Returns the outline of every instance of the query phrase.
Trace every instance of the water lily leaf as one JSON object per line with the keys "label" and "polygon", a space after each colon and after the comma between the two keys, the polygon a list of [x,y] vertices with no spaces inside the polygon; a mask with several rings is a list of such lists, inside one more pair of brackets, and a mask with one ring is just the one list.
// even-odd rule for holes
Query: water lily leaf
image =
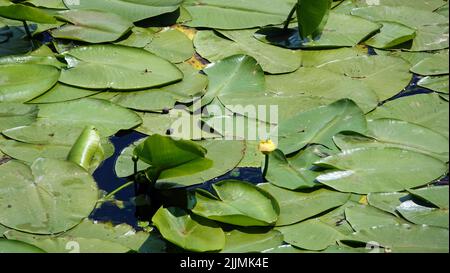
{"label": "water lily leaf", "polygon": [[[276,94],[271,101],[275,104],[278,97],[288,97],[298,99],[300,103],[304,97],[309,97],[318,101],[317,106],[330,104],[340,99],[350,99],[357,103],[366,113],[376,108],[378,104],[378,97],[369,86],[359,81],[356,81],[345,76],[322,68],[306,68],[302,67],[293,73],[273,76],[266,76],[267,87],[266,92],[272,93]],[[283,113],[288,106],[283,105],[279,105],[280,115],[284,117]],[[305,110],[309,110],[308,108],[304,109],[305,105],[299,103],[300,105],[296,104],[295,107]],[[237,94],[238,98],[243,97],[244,94]]]}
{"label": "water lily leaf", "polygon": [[2,239],[0,237],[0,253],[45,253],[43,250],[36,247],[32,245],[25,243],[19,241]]}
{"label": "water lily leaf", "polygon": [[226,180],[213,185],[213,188],[218,197],[216,197],[208,192],[200,191],[195,191],[195,205],[192,211],[195,214],[213,220],[239,226],[269,226],[275,224],[278,218],[279,210],[278,204],[271,195],[259,188],[249,183],[235,180]]}
{"label": "water lily leaf", "polygon": [[67,9],[63,2],[63,0],[26,0],[25,2],[29,3],[37,7],[43,7],[53,9]]}
{"label": "water lily leaf", "polygon": [[57,68],[45,65],[27,64],[12,64],[10,65],[0,65],[0,102],[26,102],[39,96],[49,90],[58,80],[60,73]]}
{"label": "water lily leaf", "polygon": [[389,118],[394,119],[404,120],[408,122],[418,124],[442,134],[448,138],[449,134],[449,103],[442,99],[436,94],[419,94],[417,95],[405,97],[392,101],[386,103],[371,113],[366,116],[369,119]]}
{"label": "water lily leaf", "polygon": [[372,193],[368,194],[367,198],[368,202],[370,205],[379,209],[390,213],[396,216],[400,217],[400,215],[397,211],[396,208],[403,202],[407,200],[410,200],[411,196],[407,193],[391,192],[387,193]]}
{"label": "water lily leaf", "polygon": [[186,250],[198,252],[217,251],[224,249],[225,244],[225,235],[221,228],[217,227],[214,223],[191,216],[185,211],[178,208],[160,208],[151,220],[161,233],[164,238],[174,244]]}
{"label": "water lily leaf", "polygon": [[0,177],[3,182],[0,186],[0,197],[2,209],[0,213],[0,223],[11,228],[31,233],[44,234],[53,234],[69,230],[90,214],[97,203],[98,191],[95,181],[86,171],[72,163],[64,161],[51,159],[38,159],[29,167],[14,160],[0,166]]}
{"label": "water lily leaf", "polygon": [[434,76],[438,75],[449,74],[449,55],[448,50],[446,53],[436,54],[435,54],[430,57],[423,60],[411,68],[411,72],[421,75],[426,76]]}
{"label": "water lily leaf", "polygon": [[[360,149],[347,150],[337,155],[326,158],[317,162],[316,165],[321,167],[334,169],[317,177],[317,181],[340,191],[366,194],[373,192],[382,192],[399,191],[420,186],[427,184],[443,175],[447,170],[446,164],[440,160],[423,154],[397,148],[365,148]],[[395,166],[390,161],[386,161],[385,158],[389,158],[396,161]]]}
{"label": "water lily leaf", "polygon": [[225,253],[249,253],[260,252],[264,250],[279,246],[283,243],[283,235],[279,232],[275,230],[266,231],[260,230],[243,229],[241,230],[234,230],[225,233],[226,239],[226,243],[224,249],[220,252]]}
{"label": "water lily leaf", "polygon": [[119,45],[128,46],[132,47],[143,48],[149,44],[153,39],[156,32],[157,31],[153,28],[148,28],[134,27],[130,30],[132,31],[130,35],[125,39],[117,42],[115,44]]}
{"label": "water lily leaf", "polygon": [[449,214],[448,209],[443,209],[433,208],[425,206],[420,205],[411,200],[404,202],[396,208],[399,213],[406,219],[411,222],[420,225],[426,225],[447,228],[448,230],[449,224]]}
{"label": "water lily leaf", "polygon": [[10,4],[12,5],[0,6],[0,16],[6,18],[14,20],[25,21],[29,21],[46,24],[51,24],[56,23],[56,19],[44,11],[40,9],[33,7],[20,4]]}
{"label": "water lily leaf", "polygon": [[159,188],[168,188],[175,187],[196,185],[223,175],[229,172],[235,168],[243,158],[246,147],[244,141],[211,140],[198,141],[197,143],[209,151],[205,157],[213,162],[212,167],[203,171],[196,173],[178,177],[165,179],[159,179],[156,185]]}
{"label": "water lily leaf", "polygon": [[[280,28],[267,28],[257,32],[258,33],[254,36],[261,41],[287,48],[293,49],[306,48],[324,48],[347,47],[351,47],[355,46],[363,40],[380,29],[381,25],[358,17],[342,14],[331,11],[327,23],[318,39],[312,40],[305,40],[300,38],[299,31],[295,28],[291,28],[287,30]],[[290,25],[290,27],[294,27],[294,25]]]}
{"label": "water lily leaf", "polygon": [[319,50],[305,50],[301,51],[302,67],[319,67],[328,63],[333,62],[339,60],[349,59],[355,57],[368,55],[367,49],[360,47],[353,47],[351,48],[325,49]]}
{"label": "water lily leaf", "polygon": [[449,148],[448,139],[442,135],[422,126],[398,120],[388,119],[376,119],[368,122],[368,137],[352,134],[345,133],[334,136],[334,140],[337,146],[342,150],[348,150],[358,148],[381,147],[395,147],[422,153],[438,158],[447,163],[449,155],[447,151]]}
{"label": "water lily leaf", "polygon": [[294,225],[283,227],[277,229],[282,232],[284,237],[284,241],[292,245],[303,249],[312,250],[318,251],[323,250],[332,245],[335,245],[338,240],[345,238],[345,235],[341,233],[333,227],[322,222],[317,218],[305,221]]}
{"label": "water lily leaf", "polygon": [[449,197],[448,193],[449,191],[449,187],[447,186],[438,186],[434,187],[429,187],[421,189],[415,190],[410,189],[409,192],[415,196],[420,198],[442,209],[448,209],[449,207]]}
{"label": "water lily leaf", "polygon": [[[322,66],[321,67],[340,74],[356,81],[360,81],[364,83],[369,87],[377,94],[380,101],[384,101],[392,97],[401,92],[404,88],[408,86],[413,76],[409,72],[410,65],[407,62],[400,58],[385,56],[362,56],[353,58],[329,63]],[[379,85],[381,81],[384,85]]]}
{"label": "water lily leaf", "polygon": [[99,91],[92,90],[79,88],[67,85],[61,83],[57,83],[56,85],[42,95],[28,102],[32,104],[43,104],[63,102],[71,101],[87,97],[93,96],[99,93]]}
{"label": "water lily leaf", "polygon": [[8,239],[19,240],[40,248],[49,253],[125,253],[130,252],[130,249],[124,246],[109,240],[103,240],[95,238],[87,238],[67,236],[63,235],[59,236],[46,236],[32,235],[25,233],[14,231],[9,231],[6,235]]}
{"label": "water lily leaf", "polygon": [[192,21],[186,22],[189,27],[204,27],[222,29],[243,29],[274,24],[281,24],[286,18],[293,6],[293,1],[281,0],[262,0],[258,1],[232,0],[225,2],[218,0],[202,0],[200,4],[195,0],[185,0],[182,5],[189,13],[192,17]]}
{"label": "water lily leaf", "polygon": [[278,226],[284,226],[294,224],[320,214],[331,209],[338,207],[346,203],[351,195],[325,189],[321,189],[310,192],[303,192],[286,190],[266,183],[258,186],[260,187],[272,195],[277,201],[280,207],[280,213],[279,218],[276,224]]}
{"label": "water lily leaf", "polygon": [[90,125],[92,125],[100,131],[102,136],[109,136],[115,134],[117,131],[122,130],[130,129],[135,127],[142,123],[142,121],[139,116],[132,111],[104,100],[86,98],[80,100],[50,104],[44,104],[39,106],[38,121],[42,123],[60,124],[68,127],[72,126],[77,127],[83,127]]}
{"label": "water lily leaf", "polygon": [[332,1],[328,0],[310,1],[312,0],[299,0],[297,7],[297,18],[299,27],[300,37],[305,38],[312,35],[320,35],[320,34],[325,26],[328,19],[331,7]]}
{"label": "water lily leaf", "polygon": [[355,7],[378,6],[398,7],[401,6],[411,7],[417,9],[432,11],[437,9],[445,4],[445,0],[429,0],[425,1],[417,0],[378,0],[374,1],[368,0],[370,1],[364,0],[359,0],[355,1],[351,1]]}
{"label": "water lily leaf", "polygon": [[0,65],[9,64],[33,64],[50,65],[60,69],[66,65],[58,61],[51,49],[44,45],[38,49],[25,55],[19,55],[5,56],[0,58]]}
{"label": "water lily leaf", "polygon": [[173,63],[180,63],[185,61],[191,58],[194,54],[194,49],[192,41],[183,33],[175,29],[167,29],[169,30],[164,30],[155,34],[152,40],[149,44],[145,46],[145,50],[146,50],[169,61]]}
{"label": "water lily leaf", "polygon": [[163,1],[157,0],[105,0],[83,0],[76,1],[68,0],[64,0],[64,3],[68,8],[73,9],[94,10],[105,11],[118,14],[134,22],[148,18],[175,11],[183,0],[167,0]]}
{"label": "water lily leaf", "polygon": [[33,105],[29,105],[17,103],[0,103],[0,132],[9,129],[21,126],[29,125],[35,121],[38,113],[38,107]]}
{"label": "water lily leaf", "polygon": [[374,229],[369,229],[358,232],[348,240],[354,241],[365,242],[363,243],[376,242],[381,247],[385,248],[388,252],[399,253],[429,253],[448,252],[449,246],[448,238],[449,236],[448,229],[423,226],[411,225],[396,225],[379,227]]}
{"label": "water lily leaf", "polygon": [[332,141],[332,137],[339,132],[350,130],[363,133],[367,130],[367,124],[362,111],[353,101],[345,99],[329,105],[321,107],[301,113],[286,121],[279,124],[279,148],[286,154],[290,154],[299,150],[309,144],[322,144],[329,148],[335,147]]}
{"label": "water lily leaf", "polygon": [[154,55],[142,49],[112,45],[96,45],[92,46],[84,46],[75,48],[66,52],[66,59],[70,65],[68,69],[62,71],[59,81],[63,83],[89,89],[103,89],[110,88],[119,90],[138,89],[148,88],[167,84],[179,81],[183,76],[182,72],[169,62]]}
{"label": "water lily leaf", "polygon": [[415,38],[416,34],[416,30],[398,23],[388,22],[382,22],[383,26],[380,33],[372,37],[364,43],[367,45],[375,48],[379,48],[383,49],[387,48],[391,48],[395,46],[400,45],[411,40]]}
{"label": "water lily leaf", "polygon": [[344,209],[347,220],[355,231],[359,231],[373,228],[377,228],[381,226],[391,226],[396,224],[400,224],[405,222],[398,218],[374,207],[364,205],[360,205]]}
{"label": "water lily leaf", "polygon": [[133,23],[118,15],[101,11],[85,10],[70,10],[59,12],[56,17],[58,19],[68,23],[60,28],[50,31],[51,35],[55,38],[75,40],[91,43],[101,43],[114,41],[118,39],[131,29]]}
{"label": "water lily leaf", "polygon": [[[133,157],[135,148],[139,145],[145,140],[143,139],[142,139],[135,142],[123,150],[117,159],[115,165],[115,172],[118,177],[128,177],[134,174],[134,166]],[[148,168],[150,167],[150,165],[140,160],[137,163],[137,170],[138,172],[143,171]]]}
{"label": "water lily leaf", "polygon": [[315,182],[315,178],[321,173],[313,171],[313,163],[318,160],[329,155],[330,150],[325,149],[321,146],[309,146],[294,156],[287,159],[281,150],[277,150],[269,154],[269,167],[265,178],[271,183],[276,186],[292,190],[312,188],[321,185]]}
{"label": "water lily leaf", "polygon": [[437,50],[446,48],[449,46],[448,33],[448,18],[433,12],[405,6],[390,7],[388,6],[372,6],[353,9],[351,12],[352,15],[358,16],[375,22],[386,21],[399,23],[416,30],[416,36],[412,43],[410,50],[413,51],[422,51]]}
{"label": "water lily leaf", "polygon": [[189,103],[196,99],[201,97],[206,91],[206,88],[208,84],[208,78],[200,73],[189,65],[184,63],[176,66],[185,74],[183,80],[177,83],[156,89],[141,90],[133,92],[110,92],[113,97],[109,100],[121,106],[141,111],[163,112],[174,108],[177,102]]}
{"label": "water lily leaf", "polygon": [[426,77],[422,79],[418,82],[418,86],[426,88],[436,92],[447,93],[449,93],[449,83],[450,79],[449,76],[440,76],[436,77]]}
{"label": "water lily leaf", "polygon": [[301,59],[296,51],[285,49],[263,43],[254,39],[253,35],[256,30],[252,29],[249,30],[229,31],[220,31],[219,33],[227,38],[222,38],[212,31],[198,31],[194,39],[194,42],[197,52],[204,58],[212,62],[218,61],[231,56],[239,54],[246,54],[256,59],[263,69],[265,71],[272,74],[288,73],[297,70],[300,66]]}

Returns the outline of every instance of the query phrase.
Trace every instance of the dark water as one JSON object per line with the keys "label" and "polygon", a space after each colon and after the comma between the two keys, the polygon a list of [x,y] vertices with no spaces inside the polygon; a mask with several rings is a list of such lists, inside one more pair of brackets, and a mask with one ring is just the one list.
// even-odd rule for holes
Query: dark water
{"label": "dark water", "polygon": [[[114,168],[117,158],[124,149],[136,141],[147,136],[134,131],[121,132],[110,139],[116,148],[114,156],[105,161],[102,165],[93,175],[98,183],[100,189],[109,193],[127,182],[127,179],[118,178],[114,172]],[[132,201],[136,194],[134,187],[129,187],[115,195],[117,199],[124,201],[124,207],[120,208],[113,204],[107,203],[95,211],[91,216],[92,219],[102,221],[112,222],[116,224],[126,223],[138,229],[136,213],[136,207]],[[260,168],[238,168],[222,176],[206,182],[201,185],[190,187],[191,188],[202,188],[207,190],[211,190],[211,185],[220,181],[230,179],[236,179],[246,181],[257,184],[264,182]],[[396,96],[387,101],[391,101],[402,97],[420,94],[433,93],[430,91],[420,87],[417,84],[421,77],[415,75],[409,86]],[[449,185],[449,178],[448,176],[436,182],[437,185]]]}

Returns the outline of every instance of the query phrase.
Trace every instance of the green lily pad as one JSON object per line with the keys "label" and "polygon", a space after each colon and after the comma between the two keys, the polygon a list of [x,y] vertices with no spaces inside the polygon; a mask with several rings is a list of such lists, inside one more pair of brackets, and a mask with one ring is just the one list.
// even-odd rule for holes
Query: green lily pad
{"label": "green lily pad", "polygon": [[173,178],[159,179],[156,185],[159,188],[166,188],[196,185],[223,175],[234,169],[242,159],[246,150],[245,142],[243,141],[204,140],[197,143],[207,149],[208,153],[205,157],[213,162],[212,167],[200,172],[188,175]]}
{"label": "green lily pad", "polygon": [[426,77],[422,79],[418,82],[418,86],[426,88],[436,92],[447,93],[448,95],[449,91],[449,84],[450,78],[448,75],[446,76],[430,77]]}
{"label": "green lily pad", "polygon": [[227,38],[222,38],[212,31],[198,31],[194,39],[194,44],[198,53],[204,58],[212,62],[215,62],[228,57],[239,54],[243,54],[248,55],[256,59],[263,69],[265,71],[272,74],[288,73],[297,70],[300,66],[301,59],[298,53],[292,50],[284,49],[263,43],[254,39],[253,35],[256,30],[252,29],[251,30],[225,31],[218,32]]}
{"label": "green lily pad", "polygon": [[58,83],[52,88],[46,92],[42,95],[28,102],[32,104],[43,104],[63,102],[71,101],[87,97],[93,96],[99,93],[99,91],[84,89],[71,86],[60,83]]}
{"label": "green lily pad", "polygon": [[372,193],[368,194],[367,198],[368,202],[370,205],[386,212],[388,212],[396,216],[400,217],[400,216],[396,209],[402,202],[406,201],[411,199],[411,196],[407,193],[394,192],[391,192],[387,193]]}
{"label": "green lily pad", "polygon": [[373,228],[377,228],[383,226],[391,226],[396,224],[400,224],[406,222],[390,214],[385,212],[374,207],[363,205],[351,207],[345,210],[346,219],[350,224],[355,231],[359,231],[368,229]]}
{"label": "green lily pad", "polygon": [[163,1],[157,0],[105,0],[83,0],[75,1],[69,0],[64,0],[64,4],[71,9],[94,10],[106,11],[120,15],[134,22],[174,11],[178,8],[182,0],[167,0]]}
{"label": "green lily pad", "polygon": [[302,67],[319,67],[328,63],[333,62],[339,60],[349,59],[355,57],[364,56],[368,56],[368,50],[362,47],[353,47],[351,48],[325,49],[319,50],[305,50],[301,51]]}
{"label": "green lily pad", "polygon": [[191,216],[185,211],[178,208],[160,208],[152,219],[153,222],[165,239],[182,248],[189,251],[201,252],[216,251],[222,250],[225,246],[225,235],[221,228],[217,227],[214,223]]}
{"label": "green lily pad", "polygon": [[371,113],[367,115],[367,119],[374,119],[387,118],[403,120],[412,123],[418,124],[442,134],[448,138],[449,134],[449,106],[448,102],[442,99],[436,94],[419,94],[417,95],[405,97],[392,101],[386,103]]}
{"label": "green lily pad", "polygon": [[25,1],[37,7],[43,7],[53,9],[66,9],[66,7],[63,2],[63,0],[27,0]]}
{"label": "green lily pad", "polygon": [[194,54],[194,49],[192,41],[182,32],[175,29],[168,29],[154,34],[152,41],[144,47],[144,49],[173,63],[180,63],[185,61],[191,58]]}
{"label": "green lily pad", "polygon": [[120,244],[108,240],[104,240],[93,238],[87,238],[68,236],[63,235],[57,236],[44,236],[32,235],[25,233],[14,231],[9,231],[6,235],[8,239],[19,240],[40,248],[49,253],[125,253],[130,252],[130,249]]}
{"label": "green lily pad", "polygon": [[424,206],[418,204],[411,200],[404,202],[396,208],[399,213],[406,219],[411,222],[420,225],[425,225],[446,228],[448,229],[449,225],[449,214],[448,209],[441,209]]}
{"label": "green lily pad", "polygon": [[11,5],[0,6],[0,16],[6,18],[14,20],[25,21],[30,21],[38,23],[49,24],[56,23],[56,19],[44,11],[40,9],[33,7],[25,5],[19,4],[10,4]]}
{"label": "green lily pad", "polygon": [[386,21],[399,23],[416,30],[416,36],[412,43],[412,46],[408,49],[412,51],[423,51],[436,50],[448,48],[449,44],[448,35],[448,18],[431,11],[423,10],[405,6],[399,6],[395,7],[389,6],[371,6],[354,9],[351,12],[352,15],[358,16],[375,22]]}
{"label": "green lily pad", "polygon": [[434,187],[430,187],[414,190],[408,190],[410,193],[442,209],[448,209],[449,207],[449,187],[447,186],[438,186]]}
{"label": "green lily pad", "polygon": [[384,248],[386,252],[401,253],[438,253],[442,252],[447,253],[449,248],[449,244],[448,240],[449,234],[448,229],[423,226],[409,225],[404,225],[400,225],[384,226],[373,229],[362,230],[351,237],[349,240],[367,243],[372,242],[376,242],[379,246]]}
{"label": "green lily pad", "polygon": [[448,51],[445,53],[439,54],[435,54],[430,57],[423,60],[411,68],[411,72],[421,75],[426,76],[434,76],[438,75],[449,74],[449,55]]}
{"label": "green lily pad", "polygon": [[67,24],[57,29],[50,31],[51,35],[55,38],[81,41],[91,43],[98,43],[111,42],[117,40],[132,28],[132,22],[129,21],[116,14],[98,11],[89,10],[70,10],[59,12],[56,17],[60,20],[67,22]]}
{"label": "green lily pad", "polygon": [[279,210],[278,204],[271,195],[259,188],[249,183],[235,180],[226,180],[213,185],[213,188],[218,197],[215,196],[205,191],[195,191],[195,204],[192,212],[197,215],[213,220],[239,226],[269,226],[275,224],[278,218]]}
{"label": "green lily pad", "polygon": [[133,27],[131,30],[131,34],[125,39],[122,40],[115,43],[115,44],[120,45],[134,47],[139,48],[143,48],[149,44],[153,39],[156,32],[156,30],[152,28]]}
{"label": "green lily pad", "polygon": [[51,50],[51,49],[44,45],[38,49],[25,55],[19,55],[5,56],[0,58],[0,65],[9,64],[31,64],[50,65],[60,69],[66,65],[56,59],[55,54]]}
{"label": "green lily pad", "polygon": [[447,163],[449,156],[448,152],[449,148],[448,139],[444,136],[434,131],[419,125],[398,120],[388,119],[376,119],[368,122],[368,137],[360,135],[348,133],[339,134],[333,137],[337,146],[342,150],[348,150],[358,148],[383,147],[395,147],[422,153],[438,158]]}
{"label": "green lily pad", "polygon": [[411,40],[415,38],[416,34],[416,30],[398,23],[388,22],[382,22],[383,26],[380,33],[372,37],[364,43],[367,45],[375,48],[379,48],[383,49],[387,48],[391,48],[395,46],[400,45]]}
{"label": "green lily pad", "polygon": [[[255,36],[258,40],[283,47],[292,49],[309,48],[326,48],[347,47],[351,47],[355,46],[363,40],[380,29],[381,25],[358,17],[342,14],[331,11],[327,22],[320,36],[316,39],[307,39],[306,41],[300,38],[298,30],[291,28],[287,30],[280,28],[268,28],[258,31]],[[292,23],[289,27],[295,27]]]}
{"label": "green lily pad", "polygon": [[69,162],[51,159],[38,159],[30,167],[16,161],[11,161],[0,166],[0,176],[2,181],[0,193],[1,206],[0,223],[11,228],[31,233],[44,234],[53,234],[69,230],[80,222],[92,212],[97,202],[98,194],[98,189],[94,180],[86,171],[74,164]]}
{"label": "green lily pad", "polygon": [[325,189],[321,189],[310,192],[293,191],[282,189],[267,183],[259,186],[260,187],[272,195],[277,201],[280,207],[280,213],[279,218],[276,224],[278,226],[284,226],[294,224],[320,214],[331,209],[338,207],[346,203],[351,195]]}
{"label": "green lily pad", "polygon": [[29,125],[35,121],[39,110],[37,106],[17,103],[0,103],[0,132],[9,129],[21,126]]}
{"label": "green lily pad", "polygon": [[104,100],[86,98],[80,100],[50,104],[44,104],[39,106],[38,122],[42,123],[63,125],[67,127],[83,127],[90,125],[92,125],[100,131],[102,136],[109,136],[114,134],[118,131],[134,128],[142,123],[142,121],[140,117],[132,111]]}
{"label": "green lily pad", "polygon": [[[340,191],[366,194],[373,192],[382,192],[399,191],[424,185],[429,183],[443,175],[447,170],[446,164],[440,160],[423,154],[397,148],[359,148],[361,149],[348,150],[344,151],[340,154],[326,158],[317,162],[316,165],[322,167],[332,169],[328,172],[317,177],[317,181]],[[385,158],[391,159],[387,162]],[[396,165],[391,163],[396,161]]]}
{"label": "green lily pad", "polygon": [[332,141],[332,137],[339,132],[351,130],[352,131],[364,133],[367,129],[367,124],[362,111],[353,101],[345,99],[329,105],[321,107],[301,113],[286,121],[280,123],[278,131],[279,133],[279,148],[286,154],[290,154],[299,150],[310,144],[322,144],[329,148],[334,148],[335,146]]}
{"label": "green lily pad", "polygon": [[407,87],[412,79],[412,75],[408,72],[410,67],[407,62],[400,58],[385,56],[362,56],[328,63],[320,67],[340,74],[356,81],[363,82],[377,94],[380,101],[384,101],[398,94],[406,87]]}
{"label": "green lily pad", "polygon": [[225,253],[251,253],[260,252],[264,250],[279,246],[283,243],[283,237],[281,233],[275,230],[266,231],[260,230],[242,229],[244,230],[234,230],[225,233],[226,239],[226,243],[224,249],[220,252]]}
{"label": "green lily pad", "polygon": [[32,245],[22,242],[19,241],[2,239],[0,237],[0,253],[45,253],[43,250],[36,247]]}
{"label": "green lily pad", "polygon": [[52,66],[32,64],[12,64],[8,65],[0,65],[0,102],[26,102],[35,98],[41,95],[47,91],[53,86],[55,85],[58,80],[60,73],[57,68]]}
{"label": "green lily pad", "polygon": [[314,181],[320,173],[313,170],[313,163],[325,156],[326,157],[330,151],[320,146],[310,146],[301,151],[293,157],[287,158],[279,149],[269,154],[268,161],[269,159],[269,166],[265,178],[271,183],[276,186],[292,190],[306,189],[321,186]]}
{"label": "green lily pad", "polygon": [[110,88],[118,90],[141,89],[153,87],[177,82],[183,78],[182,72],[176,67],[167,61],[148,52],[142,49],[113,45],[96,45],[90,46],[77,47],[64,53],[66,60],[69,64],[69,69],[62,71],[59,81],[63,83],[79,87],[91,89],[103,89]]}
{"label": "green lily pad", "polygon": [[281,24],[285,20],[293,5],[293,1],[281,0],[262,0],[258,1],[232,0],[225,2],[218,0],[202,0],[200,5],[197,0],[185,0],[182,5],[192,17],[192,21],[186,22],[189,27],[204,27],[222,29],[243,29],[275,24]]}

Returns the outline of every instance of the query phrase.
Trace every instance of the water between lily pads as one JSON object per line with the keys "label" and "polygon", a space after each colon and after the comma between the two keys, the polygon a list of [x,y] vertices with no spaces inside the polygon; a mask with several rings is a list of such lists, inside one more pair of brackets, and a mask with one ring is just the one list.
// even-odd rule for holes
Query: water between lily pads
{"label": "water between lily pads", "polygon": [[[138,140],[147,136],[134,131],[123,131],[110,138],[115,147],[115,154],[104,162],[97,170],[94,175],[100,189],[109,193],[127,182],[128,179],[118,178],[114,171],[115,162],[122,151],[131,144]],[[116,194],[116,200],[124,200],[121,205],[106,203],[92,213],[90,217],[92,219],[104,222],[111,222],[115,224],[126,223],[138,229],[137,207],[134,199],[136,194],[134,187],[129,187]],[[264,182],[260,168],[238,168],[222,176],[194,187],[210,190],[212,184],[223,180],[232,179],[236,179],[250,182],[256,184]],[[417,83],[422,78],[415,76],[407,88],[399,94],[390,100],[394,100],[402,97],[431,92],[418,86]],[[435,183],[440,185],[449,185],[449,176]],[[150,214],[148,220],[150,220]]]}

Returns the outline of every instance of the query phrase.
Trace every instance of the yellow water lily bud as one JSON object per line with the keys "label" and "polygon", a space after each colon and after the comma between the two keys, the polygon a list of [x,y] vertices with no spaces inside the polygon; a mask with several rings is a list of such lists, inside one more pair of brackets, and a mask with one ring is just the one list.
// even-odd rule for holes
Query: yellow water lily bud
{"label": "yellow water lily bud", "polygon": [[261,141],[259,144],[259,151],[263,153],[264,154],[268,154],[276,150],[277,148],[275,144],[272,140],[264,140],[266,141]]}

